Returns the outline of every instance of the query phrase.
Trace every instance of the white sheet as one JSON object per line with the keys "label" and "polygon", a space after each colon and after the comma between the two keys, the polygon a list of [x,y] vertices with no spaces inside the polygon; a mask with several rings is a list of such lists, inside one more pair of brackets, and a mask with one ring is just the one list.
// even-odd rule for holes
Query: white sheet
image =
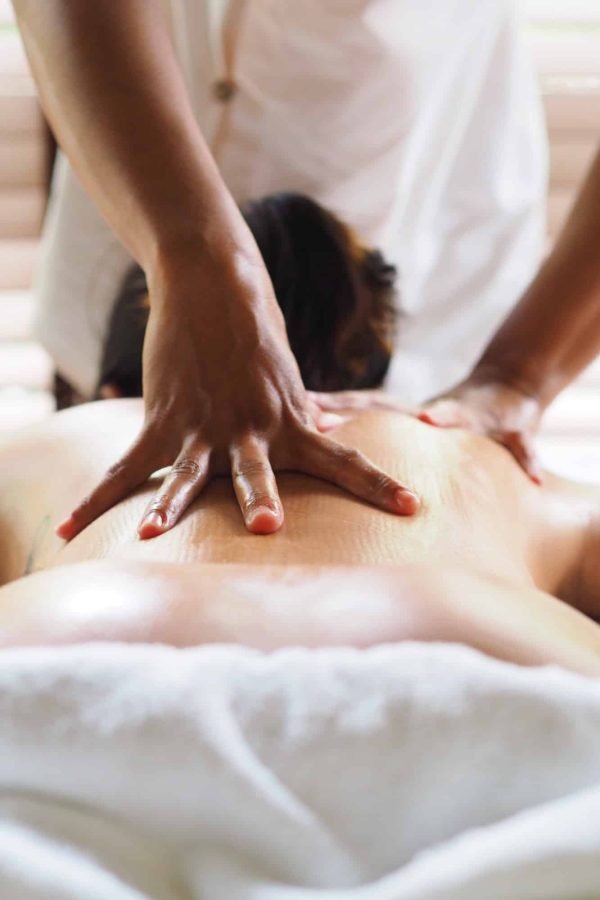
{"label": "white sheet", "polygon": [[551,667],[528,669],[500,663],[462,646],[409,643],[370,650],[288,650],[269,655],[234,647],[206,647],[182,651],[159,646],[91,645],[64,649],[11,651],[0,654],[0,897],[4,900],[242,900],[574,900],[600,897],[600,683]]}

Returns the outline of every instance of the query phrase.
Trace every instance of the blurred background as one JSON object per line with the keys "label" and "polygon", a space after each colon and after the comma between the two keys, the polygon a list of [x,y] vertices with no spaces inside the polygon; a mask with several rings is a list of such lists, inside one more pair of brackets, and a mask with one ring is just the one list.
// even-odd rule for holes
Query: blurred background
{"label": "blurred background", "polygon": [[[8,0],[0,0],[0,435],[51,414],[55,405],[50,391],[54,372],[48,356],[30,337],[32,313],[32,284],[53,156],[53,142],[41,116],[34,89]],[[575,193],[600,138],[600,0],[521,0],[527,23],[527,36],[544,100],[551,152],[551,163],[548,202],[548,239],[549,247],[568,211]],[[569,389],[564,392],[548,413],[541,440],[542,459],[555,470],[583,479],[600,481],[600,359]]]}

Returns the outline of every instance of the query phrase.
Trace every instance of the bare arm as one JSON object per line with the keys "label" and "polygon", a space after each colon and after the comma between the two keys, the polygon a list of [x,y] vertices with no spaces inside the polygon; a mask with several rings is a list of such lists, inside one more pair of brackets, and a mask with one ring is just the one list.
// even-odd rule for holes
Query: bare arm
{"label": "bare arm", "polygon": [[545,407],[600,353],[600,149],[569,218],[552,252],[514,310],[488,345],[476,369],[482,380],[493,376],[535,398]]}
{"label": "bare arm", "polygon": [[335,483],[391,512],[411,514],[418,508],[416,498],[365,460],[315,432],[308,402],[262,258],[211,157],[194,118],[158,0],[123,0],[105,3],[76,0],[15,0],[14,6],[46,114],[62,146],[93,199],[124,244],[145,269],[150,289],[150,314],[143,359],[145,426],[134,445],[58,530],[68,540],[148,478],[153,471],[173,464],[173,471],[148,508],[140,526],[140,537],[152,537],[172,527],[214,474],[232,472],[238,501],[249,529],[261,533],[277,530],[284,516],[272,468],[301,470]]}
{"label": "bare arm", "polygon": [[600,149],[570,216],[553,251],[515,308],[492,339],[469,377],[447,393],[430,401],[418,414],[423,421],[442,427],[465,427],[486,435],[506,446],[533,480],[538,482],[542,479],[534,442],[541,417],[549,404],[600,352]]}
{"label": "bare arm", "polygon": [[[118,3],[83,3],[78,0],[14,0],[14,8],[45,111],[63,148],[96,204],[128,249],[146,271],[154,272],[164,254],[191,252],[195,256],[207,246],[216,250],[223,237],[218,230],[226,224],[232,242],[244,250],[247,236],[245,225],[223,182],[196,123],[159,0],[128,0]],[[221,247],[223,258],[229,248]]]}

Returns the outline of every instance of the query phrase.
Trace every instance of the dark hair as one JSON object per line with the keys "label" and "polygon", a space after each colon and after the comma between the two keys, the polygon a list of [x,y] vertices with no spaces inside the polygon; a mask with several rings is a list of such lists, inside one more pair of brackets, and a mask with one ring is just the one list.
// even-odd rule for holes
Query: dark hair
{"label": "dark hair", "polygon": [[[328,391],[377,387],[381,384],[389,366],[395,337],[396,309],[394,287],[397,270],[386,262],[380,252],[363,247],[348,227],[317,203],[300,194],[280,193],[246,205],[241,209],[262,254],[284,317],[291,348],[296,358],[307,389]],[[114,307],[104,347],[100,384],[114,383],[125,396],[141,396],[142,348],[148,312],[145,302],[147,288],[143,271],[136,265],[128,272]]]}

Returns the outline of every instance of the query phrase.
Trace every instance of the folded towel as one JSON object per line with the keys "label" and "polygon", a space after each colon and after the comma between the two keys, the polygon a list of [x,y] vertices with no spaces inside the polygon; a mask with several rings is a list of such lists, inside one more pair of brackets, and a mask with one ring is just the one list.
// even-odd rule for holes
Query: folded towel
{"label": "folded towel", "polygon": [[407,643],[370,649],[283,650],[269,654],[229,645],[187,649],[102,643],[65,648],[6,651],[0,654],[0,895],[3,900],[289,900],[560,900],[600,897],[600,682],[550,666],[528,669],[497,661],[462,645]]}

